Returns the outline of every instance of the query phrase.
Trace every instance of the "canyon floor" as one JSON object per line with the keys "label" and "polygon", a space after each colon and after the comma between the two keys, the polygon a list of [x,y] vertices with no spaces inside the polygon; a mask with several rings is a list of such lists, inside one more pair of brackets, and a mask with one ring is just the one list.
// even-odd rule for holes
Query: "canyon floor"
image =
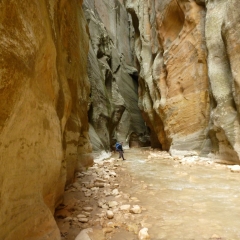
{"label": "canyon floor", "polygon": [[80,173],[77,173],[75,182],[66,188],[63,202],[55,212],[55,217],[61,233],[62,240],[125,240],[150,239],[154,240],[163,239],[167,240],[192,239],[198,240],[207,239],[223,240],[240,239],[239,221],[240,215],[240,189],[239,185],[240,179],[239,166],[235,166],[214,162],[207,159],[190,156],[182,158],[173,158],[166,152],[144,148],[125,150],[126,161],[118,160],[116,152],[111,158],[96,162],[93,166]]}

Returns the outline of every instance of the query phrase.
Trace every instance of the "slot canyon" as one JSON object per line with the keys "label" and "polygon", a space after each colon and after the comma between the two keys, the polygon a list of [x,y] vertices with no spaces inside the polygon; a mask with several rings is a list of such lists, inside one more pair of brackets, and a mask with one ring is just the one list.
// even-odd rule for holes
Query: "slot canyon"
{"label": "slot canyon", "polygon": [[[240,209],[240,189],[238,184],[240,179],[240,72],[240,0],[234,0],[25,0],[1,0],[0,5],[0,153],[0,240],[135,240],[140,239],[165,240],[240,239],[239,223]],[[115,149],[116,142],[122,142],[125,160],[120,159]]]}

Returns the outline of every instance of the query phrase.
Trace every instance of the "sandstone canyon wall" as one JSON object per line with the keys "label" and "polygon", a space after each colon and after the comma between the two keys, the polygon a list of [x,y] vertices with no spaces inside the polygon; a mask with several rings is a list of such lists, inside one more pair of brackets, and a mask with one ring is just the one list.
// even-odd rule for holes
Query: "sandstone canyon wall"
{"label": "sandstone canyon wall", "polygon": [[152,131],[156,133],[163,149],[170,151],[172,155],[185,154],[211,155],[219,159],[234,161],[239,161],[239,88],[238,71],[239,41],[238,36],[239,16],[238,12],[239,2],[235,1],[171,0],[162,1],[154,0],[149,1],[139,0],[127,0],[123,3],[131,15],[135,33],[135,51],[139,66],[139,105],[143,113],[145,120]]}
{"label": "sandstone canyon wall", "polygon": [[214,103],[211,113],[211,134],[214,145],[214,151],[223,159],[239,161],[240,157],[240,130],[239,115],[240,111],[239,92],[239,69],[240,43],[239,38],[240,32],[239,28],[240,24],[240,16],[239,12],[240,2],[231,0],[214,1],[207,1],[206,30],[206,41],[208,49],[208,69]]}
{"label": "sandstone canyon wall", "polygon": [[157,135],[163,149],[170,150],[172,154],[179,154],[186,151],[191,151],[200,152],[205,150],[210,114],[209,88],[207,70],[207,59],[204,33],[205,25],[205,16],[206,12],[204,6],[198,4],[194,1],[135,1],[127,0],[126,7],[132,16],[135,29],[135,48],[140,67],[140,94],[139,99],[141,108],[148,124]]}
{"label": "sandstone canyon wall", "polygon": [[136,68],[136,64],[134,52],[134,30],[131,23],[131,19],[124,6],[117,0],[85,0],[83,5],[86,18],[89,26],[90,38],[90,47],[88,60],[88,73],[91,84],[91,104],[89,113],[90,131],[90,136],[93,147],[96,151],[102,149],[109,150],[114,144],[116,140],[132,145],[139,146],[149,145],[148,135],[148,131],[140,112],[138,105],[138,71]]}
{"label": "sandstone canyon wall", "polygon": [[0,78],[0,157],[1,161],[0,176],[0,239],[4,240],[51,239],[60,239],[60,234],[53,217],[53,213],[56,206],[61,200],[65,184],[71,181],[75,169],[83,163],[92,160],[88,154],[91,150],[88,134],[88,124],[87,113],[89,102],[90,87],[87,75],[87,60],[88,46],[87,27],[81,7],[81,1],[77,0],[66,1],[48,0],[44,1],[32,0],[27,1],[13,0],[2,0],[0,4],[1,13],[0,24],[0,59],[1,65]]}
{"label": "sandstone canyon wall", "polygon": [[127,143],[132,141],[144,145],[147,141],[148,126],[151,132],[151,144],[170,151],[172,155],[185,154],[197,154],[235,162],[239,162],[240,153],[239,96],[240,16],[239,12],[240,2],[236,0],[148,0],[85,0],[82,12],[82,0],[10,1],[2,0],[0,4],[1,13],[0,24],[0,60],[1,64],[0,73],[0,155],[1,159],[0,178],[0,239],[8,240],[23,239],[60,239],[60,235],[52,216],[55,208],[60,203],[65,184],[71,183],[75,170],[84,165],[90,165],[92,161],[89,133],[94,150],[108,150],[116,139]]}

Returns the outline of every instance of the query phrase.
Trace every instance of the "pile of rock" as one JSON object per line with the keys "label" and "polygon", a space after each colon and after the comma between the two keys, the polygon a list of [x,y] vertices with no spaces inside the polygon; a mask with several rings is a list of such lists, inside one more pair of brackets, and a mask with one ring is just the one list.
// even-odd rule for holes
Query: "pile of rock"
{"label": "pile of rock", "polygon": [[[76,238],[76,240],[83,234],[84,229],[84,236],[90,234],[92,240],[99,239],[108,239],[117,232],[121,232],[121,229],[130,233],[137,239],[148,239],[147,229],[141,224],[143,218],[142,211],[146,210],[146,209],[136,204],[139,200],[135,197],[130,197],[130,195],[123,192],[122,193],[120,184],[118,183],[122,167],[123,162],[111,158],[111,159],[100,162],[95,164],[86,171],[76,173],[76,177],[75,182],[66,188],[65,198],[64,207],[56,212],[56,218],[64,240],[70,240],[72,236],[71,236],[70,232],[79,228],[80,232]],[[99,228],[101,228],[101,238],[99,235]],[[91,228],[90,232],[85,230]]]}

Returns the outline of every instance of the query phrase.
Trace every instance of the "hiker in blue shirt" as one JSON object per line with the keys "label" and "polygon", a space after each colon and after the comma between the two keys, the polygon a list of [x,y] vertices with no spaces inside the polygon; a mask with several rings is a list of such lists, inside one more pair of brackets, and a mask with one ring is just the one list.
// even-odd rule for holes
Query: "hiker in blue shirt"
{"label": "hiker in blue shirt", "polygon": [[117,141],[116,146],[116,151],[120,152],[119,153],[119,159],[122,158],[124,160],[126,160],[123,155],[124,152],[122,146],[123,142],[119,143]]}

